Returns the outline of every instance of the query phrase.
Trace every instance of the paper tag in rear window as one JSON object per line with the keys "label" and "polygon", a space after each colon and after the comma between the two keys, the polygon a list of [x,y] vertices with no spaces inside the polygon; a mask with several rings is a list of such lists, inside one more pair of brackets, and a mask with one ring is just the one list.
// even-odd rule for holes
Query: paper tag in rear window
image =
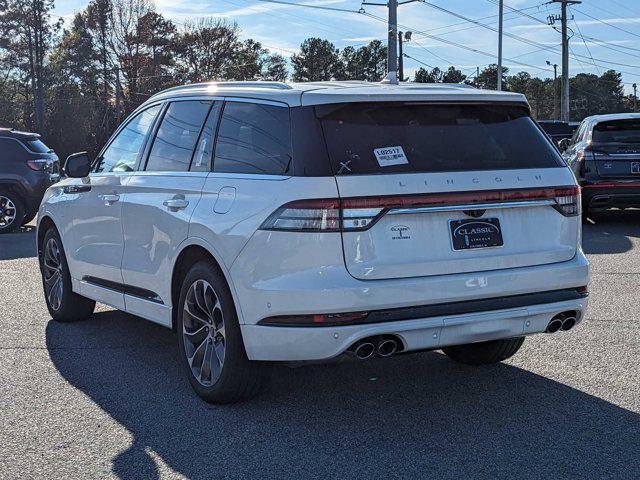
{"label": "paper tag in rear window", "polygon": [[401,146],[397,146],[395,147],[390,147],[380,148],[374,149],[374,154],[378,162],[381,167],[405,164],[409,163],[407,158]]}

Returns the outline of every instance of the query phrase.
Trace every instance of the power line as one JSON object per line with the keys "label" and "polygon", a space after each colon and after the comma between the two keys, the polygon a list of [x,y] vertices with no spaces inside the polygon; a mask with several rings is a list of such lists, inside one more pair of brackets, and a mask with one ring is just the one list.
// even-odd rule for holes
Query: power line
{"label": "power line", "polygon": [[[474,20],[470,18],[447,9],[438,5],[433,4],[425,0],[418,0],[422,3],[437,10],[447,13],[458,18],[460,18],[497,33],[498,29],[492,26]],[[538,42],[533,41],[521,36],[504,31],[504,35],[517,41],[542,48],[555,53],[558,53],[555,47],[546,47]],[[592,60],[613,65],[635,68],[640,68],[640,66],[636,65],[591,58]],[[574,53],[573,56],[587,59],[591,59],[584,55]],[[635,76],[639,74],[631,74]]]}
{"label": "power line", "polygon": [[[462,44],[428,33],[404,24],[398,24],[400,27],[408,29],[434,40],[479,54],[493,58],[495,57],[495,54],[487,52]],[[511,58],[503,57],[507,60],[515,64],[534,69],[546,71],[554,71],[548,68],[533,65],[517,61]],[[366,12],[363,14],[380,22],[387,23],[387,20]]]}
{"label": "power line", "polygon": [[302,7],[314,9],[343,12],[352,13],[359,13],[357,10],[345,9],[340,8],[306,4],[290,2],[287,2],[279,0],[256,0],[258,1],[268,3],[278,4],[292,6]]}
{"label": "power line", "polygon": [[573,9],[577,12],[585,16],[601,23],[610,27],[621,31],[634,36],[640,38],[640,34],[624,29],[623,28],[613,24],[606,21],[590,15],[580,10],[576,9]]}

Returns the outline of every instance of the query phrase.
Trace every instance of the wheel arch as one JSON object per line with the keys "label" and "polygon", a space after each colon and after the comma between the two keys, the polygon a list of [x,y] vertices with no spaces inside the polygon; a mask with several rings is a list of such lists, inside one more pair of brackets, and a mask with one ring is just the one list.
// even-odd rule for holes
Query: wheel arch
{"label": "wheel arch", "polygon": [[199,238],[192,238],[185,239],[182,245],[174,263],[172,270],[171,281],[171,294],[172,314],[171,312],[172,329],[175,333],[177,322],[177,306],[179,302],[179,298],[181,285],[181,280],[192,265],[202,259],[210,259],[222,273],[227,283],[233,299],[239,321],[242,325],[242,312],[233,283],[228,270],[213,247],[204,240]]}
{"label": "wheel arch", "polygon": [[46,232],[51,228],[53,228],[59,233],[59,231],[52,217],[48,215],[45,215],[38,219],[37,230],[37,251],[39,258],[42,250],[42,246]]}

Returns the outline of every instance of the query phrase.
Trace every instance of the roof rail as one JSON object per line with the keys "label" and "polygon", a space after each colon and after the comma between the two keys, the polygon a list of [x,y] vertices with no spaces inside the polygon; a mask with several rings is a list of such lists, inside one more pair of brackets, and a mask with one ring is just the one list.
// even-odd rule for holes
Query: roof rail
{"label": "roof rail", "polygon": [[212,81],[210,82],[205,82],[182,85],[169,88],[161,91],[151,96],[150,99],[162,94],[169,92],[182,91],[193,89],[197,89],[209,86],[217,86],[235,88],[263,88],[285,90],[293,88],[290,85],[284,82],[266,81]]}

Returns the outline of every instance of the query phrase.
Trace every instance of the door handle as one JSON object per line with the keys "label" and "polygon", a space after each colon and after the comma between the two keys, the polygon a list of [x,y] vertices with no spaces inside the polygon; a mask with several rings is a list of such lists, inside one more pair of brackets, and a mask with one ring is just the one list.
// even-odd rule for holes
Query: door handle
{"label": "door handle", "polygon": [[101,195],[102,200],[104,201],[105,205],[111,205],[118,201],[119,201],[120,197],[118,194],[103,194],[105,195]]}
{"label": "door handle", "polygon": [[178,198],[172,198],[174,199],[164,200],[163,205],[172,211],[175,211],[183,209],[187,207],[189,203],[187,200]]}

